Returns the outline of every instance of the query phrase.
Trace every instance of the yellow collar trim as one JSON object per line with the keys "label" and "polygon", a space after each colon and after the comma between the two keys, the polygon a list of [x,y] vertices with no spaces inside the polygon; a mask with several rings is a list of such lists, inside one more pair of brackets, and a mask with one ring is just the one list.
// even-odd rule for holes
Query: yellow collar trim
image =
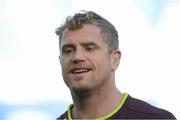
{"label": "yellow collar trim", "polygon": [[[128,96],[128,93],[124,93],[123,97],[118,106],[111,112],[107,114],[96,119],[97,120],[102,120],[110,118],[112,116],[119,111],[125,102]],[[73,104],[71,104],[70,106],[69,104],[68,111],[68,120],[72,120],[72,116],[70,115],[72,115],[71,110],[73,106]]]}
{"label": "yellow collar trim", "polygon": [[73,104],[71,104],[70,106],[69,104],[68,111],[68,120],[72,120],[72,116],[70,115],[72,115],[71,110],[73,106]]}

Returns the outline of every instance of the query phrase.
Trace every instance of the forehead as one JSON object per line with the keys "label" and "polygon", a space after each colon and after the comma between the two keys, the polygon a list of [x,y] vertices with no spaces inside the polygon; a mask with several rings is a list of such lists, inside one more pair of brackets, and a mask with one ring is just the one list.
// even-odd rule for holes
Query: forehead
{"label": "forehead", "polygon": [[102,34],[102,32],[100,28],[94,25],[89,24],[85,24],[87,25],[84,25],[80,28],[76,30],[69,30],[66,28],[64,32],[62,37],[61,46],[65,44],[79,42],[93,42],[99,44],[104,44],[105,42],[104,38],[104,34]]}

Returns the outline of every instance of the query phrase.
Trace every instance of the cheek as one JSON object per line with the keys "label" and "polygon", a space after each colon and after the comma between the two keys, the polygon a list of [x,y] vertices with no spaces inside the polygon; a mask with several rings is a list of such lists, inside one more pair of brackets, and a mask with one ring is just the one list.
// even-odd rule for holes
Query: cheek
{"label": "cheek", "polygon": [[99,74],[104,73],[102,72],[109,71],[111,69],[111,65],[109,57],[105,56],[101,56],[101,57],[96,58],[96,60],[94,60],[96,68]]}
{"label": "cheek", "polygon": [[62,72],[63,72],[64,74],[67,69],[68,64],[68,60],[63,58],[62,58],[60,63],[61,63]]}

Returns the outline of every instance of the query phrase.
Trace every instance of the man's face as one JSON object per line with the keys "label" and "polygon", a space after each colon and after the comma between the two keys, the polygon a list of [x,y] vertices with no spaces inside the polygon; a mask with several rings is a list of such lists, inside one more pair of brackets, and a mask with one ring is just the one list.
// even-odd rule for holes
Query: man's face
{"label": "man's face", "polygon": [[63,35],[63,38],[61,42],[60,51],[61,51],[60,60],[62,68],[63,79],[69,88],[74,91],[87,91],[99,88],[109,80],[111,79],[112,75],[112,71],[111,54],[109,51],[108,46],[104,39],[103,38],[100,28],[99,28],[94,25],[83,25],[83,27],[79,29],[71,31],[70,31],[66,29]]}

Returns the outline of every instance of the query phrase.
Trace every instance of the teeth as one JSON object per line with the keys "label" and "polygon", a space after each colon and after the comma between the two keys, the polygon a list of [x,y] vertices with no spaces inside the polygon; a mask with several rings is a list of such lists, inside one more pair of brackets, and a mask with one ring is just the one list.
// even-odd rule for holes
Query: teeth
{"label": "teeth", "polygon": [[71,72],[75,74],[87,72],[89,71],[86,69],[76,69],[78,70],[74,70]]}

